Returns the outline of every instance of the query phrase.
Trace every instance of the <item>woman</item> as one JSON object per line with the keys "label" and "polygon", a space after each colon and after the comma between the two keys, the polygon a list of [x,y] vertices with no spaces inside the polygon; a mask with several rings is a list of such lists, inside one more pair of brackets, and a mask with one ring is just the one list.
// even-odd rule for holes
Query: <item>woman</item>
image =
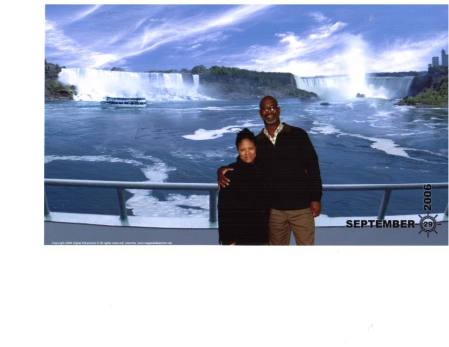
{"label": "woman", "polygon": [[268,224],[269,210],[267,198],[267,193],[262,173],[255,163],[256,153],[256,140],[254,135],[249,129],[245,128],[237,134],[236,145],[239,155],[236,162],[229,165],[234,170],[226,172],[226,176],[231,179],[231,184],[224,189],[220,189],[218,202],[219,224],[219,238],[220,244],[227,245],[261,245],[268,244]]}

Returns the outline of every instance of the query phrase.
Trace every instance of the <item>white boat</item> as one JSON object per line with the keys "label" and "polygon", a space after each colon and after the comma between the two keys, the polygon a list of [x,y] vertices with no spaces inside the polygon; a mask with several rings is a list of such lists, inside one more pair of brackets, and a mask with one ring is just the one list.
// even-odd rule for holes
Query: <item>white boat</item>
{"label": "white boat", "polygon": [[131,108],[140,107],[146,107],[147,103],[146,99],[141,97],[127,98],[129,97],[106,97],[104,101],[101,102],[102,106],[123,107],[133,107]]}

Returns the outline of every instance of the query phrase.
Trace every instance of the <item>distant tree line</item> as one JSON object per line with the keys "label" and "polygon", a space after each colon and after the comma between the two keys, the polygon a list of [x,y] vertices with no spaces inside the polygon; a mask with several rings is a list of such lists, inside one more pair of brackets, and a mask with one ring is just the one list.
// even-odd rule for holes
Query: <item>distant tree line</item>
{"label": "distant tree line", "polygon": [[402,99],[398,104],[401,105],[430,105],[444,107],[448,107],[448,68],[446,67],[440,66],[429,69],[427,73],[423,76],[416,76],[412,84],[418,85],[420,87],[415,89],[413,94]]}

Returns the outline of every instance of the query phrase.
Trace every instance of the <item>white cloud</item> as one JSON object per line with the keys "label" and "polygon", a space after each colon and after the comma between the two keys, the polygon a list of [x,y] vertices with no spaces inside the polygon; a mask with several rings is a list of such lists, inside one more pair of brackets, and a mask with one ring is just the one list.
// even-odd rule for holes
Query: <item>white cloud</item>
{"label": "white cloud", "polygon": [[[220,48],[219,42],[223,41],[229,37],[221,31],[217,31],[195,37],[191,37],[185,40],[180,44],[174,47],[173,51],[189,52],[189,57],[197,57],[206,53]],[[175,53],[179,55],[179,52]]]}
{"label": "white cloud", "polygon": [[188,50],[195,50],[201,47],[203,45],[200,43],[196,43],[198,44],[195,44],[189,47]]}
{"label": "white cloud", "polygon": [[89,8],[78,13],[71,19],[70,23],[73,23],[84,19],[92,14],[104,5],[93,5],[89,7]]}
{"label": "white cloud", "polygon": [[[317,22],[314,29],[301,33],[287,32],[275,34],[278,42],[271,46],[257,45],[250,46],[242,53],[216,56],[217,63],[262,71],[290,72],[303,76],[329,75],[350,73],[355,68],[368,72],[380,72],[414,70],[424,70],[431,58],[442,48],[447,47],[447,32],[418,40],[414,39],[393,42],[382,48],[374,48],[360,35],[354,35],[347,31],[349,25],[340,21],[333,21],[317,11],[309,14]],[[106,67],[116,63],[126,64],[126,59],[145,53],[167,44],[176,43],[174,49],[188,51],[191,57],[197,57],[218,49],[219,45],[209,43],[227,39],[226,30],[236,30],[236,25],[266,11],[269,6],[265,5],[254,6],[238,6],[222,13],[205,18],[201,15],[179,19],[166,19],[156,22],[154,15],[137,18],[132,25],[119,32],[106,33],[88,46],[78,43],[53,22],[46,21],[47,46],[50,57],[58,57],[63,64],[71,66],[98,67]],[[85,18],[99,9],[94,6],[75,17],[79,19]]]}
{"label": "white cloud", "polygon": [[71,38],[66,35],[62,29],[58,28],[56,24],[50,21],[46,21],[46,46],[53,51],[48,55],[51,57],[63,57],[65,62],[64,64],[70,65],[74,63],[79,63],[79,65],[90,67],[99,67],[111,62],[118,60],[118,57],[113,54],[100,52],[87,49]]}
{"label": "white cloud", "polygon": [[204,27],[208,29],[210,28],[226,26],[238,23],[239,22],[245,20],[255,14],[263,10],[267,9],[270,5],[252,5],[250,6],[240,6],[234,9],[228,11],[223,14],[203,23]]}
{"label": "white cloud", "polygon": [[71,53],[75,53],[82,47],[78,47],[78,44],[73,40],[64,34],[63,30],[59,29],[56,24],[52,22],[47,20],[46,23],[46,45],[50,47],[57,49],[55,50]]}
{"label": "white cloud", "polygon": [[324,69],[328,71],[334,70],[335,67],[327,62],[325,52],[336,46],[344,44],[348,39],[348,35],[340,32],[347,24],[338,21],[336,22],[323,25],[308,33],[302,38],[294,33],[290,32],[277,34],[279,41],[277,45],[268,47],[269,46],[252,45],[247,51],[242,54],[229,57],[239,66],[245,68],[263,71],[289,72],[304,75],[312,75]]}
{"label": "white cloud", "polygon": [[346,23],[338,21],[335,23],[323,26],[317,29],[316,32],[310,34],[308,38],[312,40],[324,39],[327,38],[336,32],[340,30],[346,26]]}
{"label": "white cloud", "polygon": [[325,22],[329,20],[325,15],[320,12],[313,12],[309,13],[309,16],[313,18],[315,21],[320,23]]}
{"label": "white cloud", "polygon": [[[95,45],[90,45],[90,50],[84,49],[62,31],[54,26],[47,31],[47,44],[59,51],[64,51],[70,54],[79,49],[79,66],[92,67],[102,67],[117,61],[124,62],[126,58],[137,56],[155,49],[163,45],[170,43],[184,41],[193,38],[194,44],[202,42],[200,35],[204,34],[209,35],[216,30],[234,25],[246,20],[268,8],[271,5],[243,5],[236,7],[221,14],[205,19],[195,18],[191,17],[183,20],[177,20],[172,22],[166,21],[158,25],[154,22],[149,25],[145,26],[141,32],[133,34],[130,38],[121,44],[117,44],[126,36],[124,32],[112,34],[108,32],[108,38]],[[76,18],[83,18],[96,10],[92,8],[90,13],[85,13]],[[145,22],[141,18],[140,25]],[[110,43],[109,47],[105,46],[105,43]]]}
{"label": "white cloud", "polygon": [[338,21],[333,23],[326,17],[315,13],[310,15],[317,19],[320,24],[311,31],[300,36],[291,32],[277,34],[278,40],[277,44],[270,46],[253,45],[241,54],[228,56],[227,63],[243,68],[264,71],[289,72],[302,76],[332,75],[345,74],[361,76],[364,72],[388,72],[418,70],[425,70],[432,56],[442,48],[447,47],[448,33],[439,33],[434,36],[419,40],[414,39],[398,41],[383,48],[372,48],[362,35],[355,35],[344,31],[348,24]]}
{"label": "white cloud", "polygon": [[139,37],[129,42],[128,46],[122,55],[125,58],[136,56],[155,49],[164,44],[181,41],[207,32],[216,29],[233,25],[243,21],[269,7],[269,5],[254,5],[250,6],[240,6],[234,9],[227,11],[223,14],[204,20],[200,20],[194,17],[184,21],[177,21],[174,23],[167,22],[157,27],[150,27]]}
{"label": "white cloud", "polygon": [[440,52],[441,49],[447,46],[448,40],[448,36],[447,32],[443,32],[437,34],[434,36],[419,40],[407,40],[397,41],[388,48],[380,52],[374,56],[370,57],[368,65],[371,71],[398,71],[421,70],[426,69],[427,64],[431,62],[431,57]]}

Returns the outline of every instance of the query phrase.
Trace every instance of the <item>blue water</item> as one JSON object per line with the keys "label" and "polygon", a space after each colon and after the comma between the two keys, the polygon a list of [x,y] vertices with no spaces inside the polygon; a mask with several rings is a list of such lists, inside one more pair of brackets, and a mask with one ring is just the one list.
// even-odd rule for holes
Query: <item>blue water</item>
{"label": "blue water", "polygon": [[[47,103],[45,107],[45,178],[52,178],[168,182],[194,182],[211,183],[216,181],[216,171],[219,166],[235,161],[236,153],[234,145],[235,133],[245,125],[255,132],[262,130],[262,123],[258,115],[258,99],[237,101],[193,101],[154,103],[143,109],[103,109],[98,102],[63,102]],[[301,127],[308,132],[318,154],[324,184],[442,182],[448,182],[448,109],[399,107],[393,101],[362,99],[323,106],[318,102],[307,103],[292,99],[282,99],[280,103],[282,121]],[[145,216],[208,216],[208,197],[200,192],[126,191],[127,204],[130,214]],[[98,188],[94,189],[47,187],[47,195],[50,209],[56,211],[111,214],[118,214],[117,198],[114,190]],[[324,192],[322,213],[330,216],[357,216],[377,214],[381,192]],[[392,193],[388,214],[423,213],[422,190]],[[432,212],[442,212],[447,204],[447,189],[432,191]]]}

